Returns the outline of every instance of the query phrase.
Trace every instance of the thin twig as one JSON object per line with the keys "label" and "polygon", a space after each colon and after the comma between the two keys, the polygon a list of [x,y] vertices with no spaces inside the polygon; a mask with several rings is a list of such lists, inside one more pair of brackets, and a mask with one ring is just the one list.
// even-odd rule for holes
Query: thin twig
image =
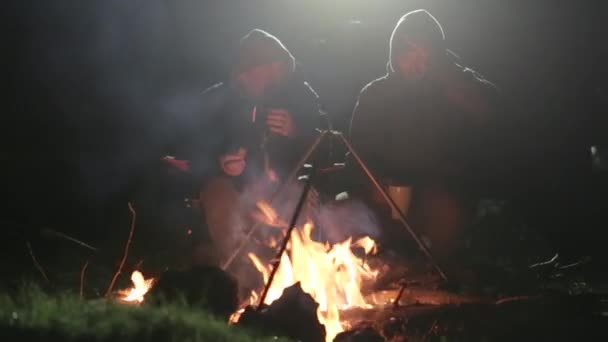
{"label": "thin twig", "polygon": [[529,266],[529,268],[534,268],[536,267],[549,265],[553,263],[558,259],[559,255],[557,252],[550,260],[545,261],[536,263]]}
{"label": "thin twig", "polygon": [[438,321],[436,318],[431,325],[429,329],[425,335],[423,337],[422,341],[425,342],[429,340],[429,339],[433,334],[436,326],[437,326]]}
{"label": "thin twig", "polygon": [[536,295],[538,296],[515,296],[502,298],[496,301],[495,304],[498,305],[499,305],[511,302],[529,300],[539,298],[540,296]]}
{"label": "thin twig", "polygon": [[129,248],[131,244],[134,232],[136,220],[136,213],[131,203],[132,202],[128,202],[128,206],[132,217],[131,222],[130,230],[127,242],[126,242],[124,254],[119,266],[117,270],[112,279],[111,283],[106,291],[105,296],[108,297],[112,290],[119,275],[120,275],[125,264],[128,256]]}
{"label": "thin twig", "polygon": [[70,241],[82,247],[86,248],[95,252],[98,252],[98,248],[92,246],[84,242],[58,231],[48,228],[44,228],[42,231],[43,234],[49,235],[65,239],[66,240]]}
{"label": "thin twig", "polygon": [[396,297],[393,301],[393,306],[395,309],[399,307],[399,303],[402,296],[407,286],[408,285],[404,282],[400,288],[400,289],[397,296]]}
{"label": "thin twig", "polygon": [[50,283],[50,282],[44,270],[37,260],[34,254],[33,250],[29,241],[26,241],[26,245],[30,255],[32,259],[35,266],[40,273],[46,281]]}
{"label": "thin twig", "polygon": [[80,276],[80,296],[81,300],[83,298],[84,288],[85,273],[89,263],[88,259],[81,269]]}

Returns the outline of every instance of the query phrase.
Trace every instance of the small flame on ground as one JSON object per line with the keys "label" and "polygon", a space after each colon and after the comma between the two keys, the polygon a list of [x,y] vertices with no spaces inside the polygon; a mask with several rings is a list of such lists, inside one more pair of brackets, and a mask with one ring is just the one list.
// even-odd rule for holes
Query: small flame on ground
{"label": "small flame on ground", "polygon": [[129,289],[119,291],[120,298],[122,301],[129,302],[139,303],[143,302],[145,294],[149,291],[152,286],[154,282],[154,278],[145,279],[142,273],[136,270],[132,273],[131,278],[132,284],[133,282],[133,287]]}

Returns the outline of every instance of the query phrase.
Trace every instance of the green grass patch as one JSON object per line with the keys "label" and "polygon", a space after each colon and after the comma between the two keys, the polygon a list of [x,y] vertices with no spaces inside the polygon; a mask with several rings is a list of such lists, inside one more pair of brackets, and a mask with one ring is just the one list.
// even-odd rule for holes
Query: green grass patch
{"label": "green grass patch", "polygon": [[159,306],[132,306],[103,300],[83,301],[74,294],[50,295],[44,293],[35,286],[25,286],[18,296],[0,295],[0,340],[91,341],[193,341],[279,341],[273,337],[264,337],[237,327],[231,326],[198,309],[181,304],[170,304]]}

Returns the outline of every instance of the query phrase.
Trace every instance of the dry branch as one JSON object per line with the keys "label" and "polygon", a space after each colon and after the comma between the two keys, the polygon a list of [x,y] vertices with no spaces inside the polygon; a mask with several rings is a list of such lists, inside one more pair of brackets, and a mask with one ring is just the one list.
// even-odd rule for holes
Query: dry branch
{"label": "dry branch", "polygon": [[498,305],[499,305],[512,302],[529,300],[536,299],[540,298],[540,296],[515,296],[511,297],[508,297],[502,298],[496,301],[495,304]]}
{"label": "dry branch", "polygon": [[136,220],[136,213],[131,203],[132,202],[128,202],[128,207],[132,217],[131,222],[130,230],[127,242],[126,242],[124,254],[122,259],[116,272],[113,277],[109,286],[105,294],[106,297],[109,296],[113,288],[118,277],[122,272],[128,256],[129,248],[131,244],[134,232]]}
{"label": "dry branch", "polygon": [[44,235],[51,236],[61,238],[74,243],[82,247],[86,248],[95,252],[98,252],[98,248],[92,246],[82,241],[67,235],[61,232],[48,228],[44,228],[42,231],[43,236]]}
{"label": "dry branch", "polygon": [[34,253],[30,243],[28,240],[26,243],[26,246],[31,257],[36,268],[43,277],[47,282],[50,282],[44,270],[37,260]]}
{"label": "dry branch", "polygon": [[79,292],[81,300],[83,297],[84,289],[84,285],[85,273],[87,268],[89,264],[89,261],[86,261],[86,262],[81,269],[80,276],[80,290]]}

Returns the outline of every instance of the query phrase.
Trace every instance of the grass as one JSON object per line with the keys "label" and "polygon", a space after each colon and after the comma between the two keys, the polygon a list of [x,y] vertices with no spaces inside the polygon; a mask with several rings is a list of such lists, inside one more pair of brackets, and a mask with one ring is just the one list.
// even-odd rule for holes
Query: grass
{"label": "grass", "polygon": [[90,301],[84,301],[74,294],[48,295],[35,286],[24,286],[17,296],[0,295],[0,340],[90,341],[196,341],[278,341],[276,337],[263,337],[237,327],[232,327],[199,310],[180,304],[170,304],[156,307],[150,306],[134,306],[115,303],[101,299]]}

